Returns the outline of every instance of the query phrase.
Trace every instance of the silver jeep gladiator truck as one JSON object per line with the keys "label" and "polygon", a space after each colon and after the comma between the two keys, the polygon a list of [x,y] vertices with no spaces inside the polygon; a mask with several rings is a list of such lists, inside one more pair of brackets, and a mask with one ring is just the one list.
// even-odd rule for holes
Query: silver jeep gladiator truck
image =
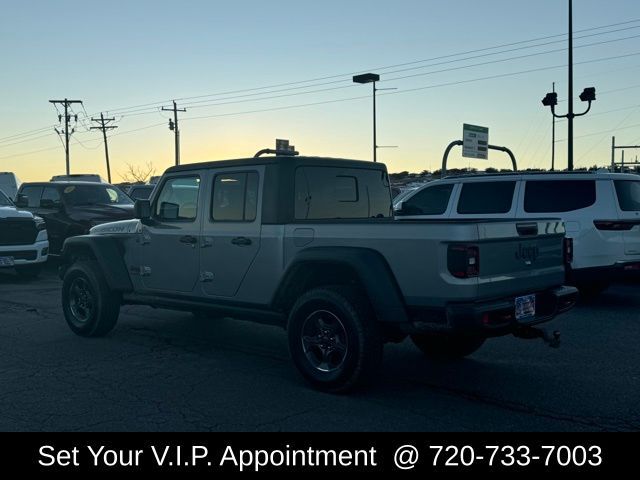
{"label": "silver jeep gladiator truck", "polygon": [[381,362],[384,342],[398,342],[409,336],[428,357],[457,358],[473,353],[489,337],[513,334],[525,338],[543,337],[553,344],[554,339],[536,326],[573,307],[578,291],[564,285],[564,227],[559,219],[437,221],[394,221],[387,168],[381,163],[310,157],[276,156],[175,166],[166,171],[150,199],[135,202],[136,219],[95,226],[89,234],[65,240],[60,271],[63,280],[62,305],[69,327],[80,336],[102,336],[114,328],[122,304],[137,304],[188,311],[213,318],[222,316],[273,323],[287,329],[291,356],[297,368],[314,387],[331,392],[345,391],[374,378]]}

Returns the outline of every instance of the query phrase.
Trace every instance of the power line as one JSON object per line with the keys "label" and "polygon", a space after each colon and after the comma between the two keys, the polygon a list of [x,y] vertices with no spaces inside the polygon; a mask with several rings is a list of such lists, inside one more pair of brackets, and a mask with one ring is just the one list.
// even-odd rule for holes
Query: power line
{"label": "power line", "polygon": [[[535,72],[565,67],[565,65],[557,65],[525,70],[464,80],[420,87],[404,90],[385,93],[380,95],[388,95],[401,94],[435,88],[457,85],[474,82]],[[301,104],[247,111],[233,112],[195,117],[188,117],[183,120],[195,120],[199,119],[242,115],[297,108],[302,108],[312,106],[364,99],[369,97],[369,95]],[[589,60],[575,63],[578,64],[585,64],[599,62],[640,55],[640,51],[635,53]],[[121,132],[112,136],[114,136],[133,133],[139,131],[157,127],[166,124],[162,122],[131,130]],[[14,155],[0,157],[0,159],[28,155],[58,148],[52,147]],[[593,135],[604,132],[597,132],[589,135]],[[627,89],[633,87],[624,87]],[[621,89],[614,89],[617,91]]]}
{"label": "power line", "polygon": [[[280,95],[273,95],[265,97],[246,99],[245,97],[251,97],[289,91],[289,89],[275,90],[268,92],[241,95],[223,98],[218,101],[211,103],[198,104],[199,102],[186,103],[186,107],[191,109],[251,102],[271,100],[288,97],[321,93],[354,87],[353,83],[345,85],[293,93],[284,93]],[[385,81],[394,81],[423,76],[460,70],[527,58],[537,56],[566,51],[566,48],[557,49],[494,60],[432,71],[386,79]],[[632,39],[640,37],[640,35],[633,36],[582,45],[574,48],[590,47],[614,42]],[[151,114],[157,112],[156,107],[151,110],[146,108],[138,111],[136,110],[124,114],[124,116],[135,116]],[[238,98],[245,98],[242,100],[233,100]],[[336,82],[328,82],[329,85]],[[387,73],[396,73],[392,71]],[[320,86],[321,84],[313,86]]]}
{"label": "power line", "polygon": [[[585,138],[602,134],[610,133],[615,132],[621,130],[623,130],[640,127],[640,123],[632,125],[630,125],[625,127],[621,127],[609,129],[582,135],[578,136],[573,137],[575,138]],[[564,139],[555,140],[558,142],[564,142],[568,140],[566,138]]]}
{"label": "power line", "polygon": [[[193,100],[202,98],[248,92],[295,85],[345,77],[351,78],[354,74],[370,70],[376,71],[383,70],[432,61],[464,55],[481,52],[554,38],[565,37],[566,33],[552,35],[487,47],[450,54],[443,55],[430,58],[391,65],[360,70],[358,71],[313,78],[311,79],[274,84],[266,86],[249,88],[223,92],[178,98],[175,100],[180,101]],[[640,17],[632,20],[578,30],[574,33],[579,33],[635,23],[640,22]],[[166,100],[157,102],[142,104],[128,107],[124,107],[107,110],[112,113],[117,113],[142,107],[159,106],[168,102]],[[611,32],[602,32],[595,35],[604,35]]]}
{"label": "power line", "polygon": [[[475,53],[485,52],[498,49],[556,38],[565,37],[566,33],[550,35],[524,40],[450,54],[443,55],[430,58],[380,67],[377,67],[373,70],[388,70],[394,68],[423,63]],[[203,95],[183,97],[176,100],[190,100],[247,92],[252,92],[274,88],[296,85],[344,77],[351,77],[356,71],[342,74],[333,75],[298,81],[274,84],[266,86],[249,88]],[[576,33],[588,32],[637,23],[640,22],[640,18],[577,30]],[[106,110],[111,113],[123,112],[130,116],[131,111],[143,107],[154,106],[158,108],[167,101],[162,101]],[[0,142],[17,137],[27,136],[41,132],[52,127],[43,127],[43,128],[0,138]],[[640,26],[633,26],[576,37],[581,38],[608,34],[640,27]],[[343,80],[316,85],[306,85],[294,88],[300,89],[342,82]],[[82,105],[85,115],[83,119],[85,121],[89,116]],[[522,47],[524,48],[534,48],[541,45]],[[490,54],[497,54],[506,52],[494,52]],[[462,61],[466,59],[453,60],[453,61]],[[428,65],[419,68],[425,68],[432,65]],[[88,128],[84,122],[84,128]],[[268,94],[268,91],[261,94]]]}

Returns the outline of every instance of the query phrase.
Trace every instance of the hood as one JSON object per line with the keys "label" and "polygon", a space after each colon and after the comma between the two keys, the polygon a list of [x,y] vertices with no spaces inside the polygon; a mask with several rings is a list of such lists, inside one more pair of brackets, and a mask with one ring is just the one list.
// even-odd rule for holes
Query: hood
{"label": "hood", "polygon": [[131,220],[126,220],[107,223],[95,226],[90,229],[90,234],[99,235],[116,235],[121,234],[123,235],[140,233],[142,230],[142,225],[139,219],[129,219]]}
{"label": "hood", "polygon": [[95,220],[114,221],[124,219],[132,219],[134,215],[133,205],[118,205],[96,204],[94,205],[80,205],[71,207],[70,209],[73,213],[89,220]]}
{"label": "hood", "polygon": [[18,210],[12,206],[2,206],[0,209],[0,219],[11,219],[22,218],[31,219],[33,218],[33,214],[27,211]]}

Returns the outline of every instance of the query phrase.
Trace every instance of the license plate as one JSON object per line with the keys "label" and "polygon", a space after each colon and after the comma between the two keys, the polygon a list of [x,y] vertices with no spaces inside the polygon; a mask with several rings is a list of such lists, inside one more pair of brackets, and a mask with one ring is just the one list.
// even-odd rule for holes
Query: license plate
{"label": "license plate", "polygon": [[2,256],[0,256],[0,266],[9,267],[14,266],[14,257]]}
{"label": "license plate", "polygon": [[516,297],[515,302],[515,314],[516,320],[520,321],[524,320],[531,319],[535,317],[536,297],[534,293],[530,295]]}

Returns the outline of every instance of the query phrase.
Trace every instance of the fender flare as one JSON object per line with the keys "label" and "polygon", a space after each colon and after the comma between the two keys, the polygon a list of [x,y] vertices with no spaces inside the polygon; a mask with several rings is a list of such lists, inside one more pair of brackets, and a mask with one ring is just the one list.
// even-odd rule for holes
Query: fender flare
{"label": "fender flare", "polygon": [[[63,269],[73,263],[73,253],[80,251],[90,251],[98,263],[104,276],[109,288],[115,291],[126,292],[133,291],[133,286],[124,261],[123,252],[119,243],[112,237],[96,235],[83,235],[69,238],[65,240],[61,254]],[[64,273],[62,269],[60,273]]]}
{"label": "fender flare", "polygon": [[277,290],[272,299],[272,306],[276,309],[280,308],[286,303],[287,293],[294,289],[300,274],[308,270],[309,264],[335,265],[346,266],[355,272],[379,320],[386,323],[404,323],[409,321],[403,296],[393,273],[386,260],[379,252],[369,248],[351,247],[311,247],[298,252],[288,266]]}

